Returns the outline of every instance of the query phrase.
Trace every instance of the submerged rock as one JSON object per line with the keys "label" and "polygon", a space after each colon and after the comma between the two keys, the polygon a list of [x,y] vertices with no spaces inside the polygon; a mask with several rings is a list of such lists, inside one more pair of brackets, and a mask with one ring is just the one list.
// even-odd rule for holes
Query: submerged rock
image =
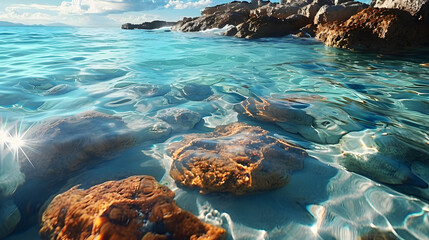
{"label": "submerged rock", "polygon": [[12,233],[16,226],[19,222],[21,218],[21,215],[19,210],[13,201],[14,200],[8,199],[4,200],[0,199],[0,239],[2,239],[11,233]]}
{"label": "submerged rock", "polygon": [[419,156],[419,152],[415,149],[411,148],[393,135],[385,132],[375,132],[371,130],[364,130],[366,131],[352,133],[345,135],[340,142],[340,149],[342,153],[338,160],[339,163],[350,171],[366,176],[376,181],[388,184],[397,185],[404,184],[420,188],[427,188],[428,184],[413,173],[411,167],[414,159]]}
{"label": "submerged rock", "polygon": [[304,138],[311,141],[324,144],[338,143],[339,139],[349,131],[361,130],[361,127],[351,120],[347,113],[338,108],[330,107],[327,103],[321,104],[317,102],[317,98],[301,99],[297,98],[271,99],[261,99],[249,98],[244,101],[234,106],[234,108],[238,113],[257,120],[267,122],[273,122],[285,130],[285,131],[301,135]]}
{"label": "submerged rock", "polygon": [[226,234],[224,229],[202,222],[189,212],[179,208],[173,199],[175,194],[165,186],[161,185],[151,176],[134,176],[123,180],[106,182],[92,187],[86,190],[78,189],[78,185],[63,193],[56,196],[48,206],[42,217],[42,226],[40,230],[40,236],[44,239],[113,239],[117,240],[164,239],[203,239],[208,240],[223,239]]}
{"label": "submerged rock", "polygon": [[164,27],[170,27],[176,24],[178,22],[169,22],[157,20],[150,22],[145,22],[141,24],[133,24],[129,23],[123,24],[121,28],[124,29],[156,29]]}
{"label": "submerged rock", "polygon": [[423,22],[414,17],[410,13],[396,9],[384,9],[368,8],[353,16],[344,23],[335,22],[337,23],[318,25],[317,38],[329,46],[341,48],[360,50],[366,50],[385,51],[401,49],[409,47],[429,44],[429,27]]}
{"label": "submerged rock", "polygon": [[19,159],[21,171],[25,174],[28,179],[37,178],[51,179],[56,177],[63,178],[69,174],[82,168],[83,167],[92,165],[98,159],[111,156],[115,152],[127,148],[135,144],[135,137],[126,126],[121,118],[93,111],[89,111],[69,117],[58,118],[46,121],[29,129],[26,135],[30,142],[35,142],[31,145],[32,151],[26,151],[27,156],[23,156]]}
{"label": "submerged rock", "polygon": [[211,96],[213,92],[210,86],[191,83],[192,84],[186,84],[181,90],[182,93],[185,98],[192,101],[201,101],[206,99]]}
{"label": "submerged rock", "polygon": [[176,181],[185,186],[200,188],[202,192],[230,192],[236,194],[242,194],[255,191],[272,189],[287,185],[291,172],[303,168],[303,161],[308,155],[302,148],[272,136],[266,131],[260,128],[240,123],[234,123],[229,125],[216,127],[213,133],[185,135],[182,141],[173,143],[168,147],[173,159],[170,174]]}
{"label": "submerged rock", "polygon": [[169,109],[165,109],[158,111],[155,117],[160,119],[166,122],[171,125],[172,129],[175,131],[184,131],[192,129],[201,119],[201,117],[199,113],[187,109],[175,108],[167,108]]}
{"label": "submerged rock", "polygon": [[131,89],[135,92],[141,97],[151,97],[162,96],[166,94],[171,91],[171,87],[168,85],[164,85],[160,84],[156,85],[152,84],[140,84],[131,88]]}
{"label": "submerged rock", "polygon": [[370,230],[366,233],[358,237],[358,240],[399,240],[399,239],[393,232],[382,230],[375,228],[370,228]]}

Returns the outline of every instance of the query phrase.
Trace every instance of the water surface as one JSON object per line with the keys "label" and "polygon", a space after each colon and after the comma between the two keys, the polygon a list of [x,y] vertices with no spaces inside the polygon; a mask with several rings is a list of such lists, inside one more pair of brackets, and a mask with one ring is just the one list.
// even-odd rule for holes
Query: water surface
{"label": "water surface", "polygon": [[[58,184],[47,184],[42,181],[26,182],[10,197],[19,208],[23,219],[15,232],[9,239],[37,239],[38,212],[45,201],[52,195],[80,183],[84,187],[137,174],[148,174],[175,190],[178,205],[205,220],[226,227],[230,239],[357,239],[376,228],[378,232],[390,232],[399,239],[429,239],[429,191],[427,187],[429,180],[429,68],[419,65],[429,61],[427,49],[407,53],[387,55],[349,52],[326,47],[314,40],[289,37],[251,41],[219,36],[215,30],[202,33],[178,33],[162,29],[151,31],[128,31],[117,29],[38,27],[1,27],[0,32],[0,117],[23,131],[53,117],[67,116],[93,110],[121,117],[130,126],[163,122],[156,115],[163,109],[174,108],[188,109],[198,113],[202,118],[192,129],[175,131],[161,138],[141,142],[136,146],[113,156],[107,161],[80,169]],[[291,182],[281,189],[238,197],[228,194],[200,195],[198,191],[177,186],[168,174],[171,162],[166,150],[169,143],[180,140],[183,134],[209,132],[217,126],[239,121],[259,126],[282,138],[303,146],[314,159],[306,163],[303,170],[292,174]],[[281,108],[304,114],[310,121],[281,122],[255,118],[240,114],[236,106],[250,99],[278,103]],[[13,157],[2,155],[2,176],[12,171],[17,183],[23,181]],[[200,91],[191,92],[187,99],[182,93],[188,85],[202,91],[208,87],[207,96],[199,98]]]}

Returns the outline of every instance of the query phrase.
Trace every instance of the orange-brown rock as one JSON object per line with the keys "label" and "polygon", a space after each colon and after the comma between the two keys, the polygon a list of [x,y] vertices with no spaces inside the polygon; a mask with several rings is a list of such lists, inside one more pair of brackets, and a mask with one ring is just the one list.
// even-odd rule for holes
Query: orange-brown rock
{"label": "orange-brown rock", "polygon": [[308,155],[302,148],[272,136],[266,131],[258,127],[251,126],[241,123],[234,123],[229,125],[216,127],[213,133],[185,135],[182,141],[170,144],[169,149],[173,159],[170,175],[178,182],[185,186],[200,188],[202,192],[230,192],[236,194],[243,194],[248,192],[278,188],[288,183],[292,171],[302,169],[304,160]]}
{"label": "orange-brown rock", "polygon": [[204,223],[189,212],[179,208],[173,199],[175,194],[165,186],[161,185],[151,176],[134,176],[123,180],[106,182],[92,187],[86,190],[78,189],[78,185],[55,197],[49,205],[42,217],[42,227],[39,233],[43,239],[83,239],[112,240],[185,239],[204,240],[225,238],[225,229]]}
{"label": "orange-brown rock", "polygon": [[429,28],[427,23],[419,20],[406,11],[395,9],[386,9],[368,8],[352,16],[346,22],[336,22],[332,24],[323,24],[318,26],[316,37],[327,45],[333,47],[360,50],[365,50],[388,51],[429,44]]}

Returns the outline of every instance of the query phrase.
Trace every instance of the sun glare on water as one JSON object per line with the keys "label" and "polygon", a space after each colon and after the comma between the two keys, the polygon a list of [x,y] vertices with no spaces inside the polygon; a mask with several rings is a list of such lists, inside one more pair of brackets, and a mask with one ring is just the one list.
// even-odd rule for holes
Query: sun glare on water
{"label": "sun glare on water", "polygon": [[22,126],[17,124],[12,124],[9,128],[7,122],[0,121],[0,146],[1,156],[0,161],[8,154],[12,154],[15,160],[18,160],[21,154],[28,160],[30,164],[34,167],[34,166],[28,157],[24,150],[25,147],[29,147],[25,139],[25,136],[29,129],[23,132],[22,131]]}

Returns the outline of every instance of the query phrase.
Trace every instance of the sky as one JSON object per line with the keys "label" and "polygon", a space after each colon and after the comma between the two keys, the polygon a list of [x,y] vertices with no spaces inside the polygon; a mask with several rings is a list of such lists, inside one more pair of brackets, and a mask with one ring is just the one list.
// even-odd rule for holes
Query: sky
{"label": "sky", "polygon": [[45,24],[59,23],[76,26],[119,26],[124,23],[141,23],[146,21],[159,20],[176,21],[181,19],[186,16],[199,16],[201,10],[207,7],[227,2],[230,0],[0,0],[0,21],[4,21],[27,24]]}
{"label": "sky", "polygon": [[[176,21],[186,17],[195,17],[200,15],[200,11],[206,7],[215,5],[231,1],[232,0],[0,0],[0,21],[4,21],[27,24],[42,24],[46,25],[54,23],[59,23],[76,26],[113,26],[117,27],[124,23],[141,23],[147,21],[159,20]],[[363,2],[368,2],[371,0],[360,0]],[[279,2],[280,0],[272,0],[272,2]]]}

